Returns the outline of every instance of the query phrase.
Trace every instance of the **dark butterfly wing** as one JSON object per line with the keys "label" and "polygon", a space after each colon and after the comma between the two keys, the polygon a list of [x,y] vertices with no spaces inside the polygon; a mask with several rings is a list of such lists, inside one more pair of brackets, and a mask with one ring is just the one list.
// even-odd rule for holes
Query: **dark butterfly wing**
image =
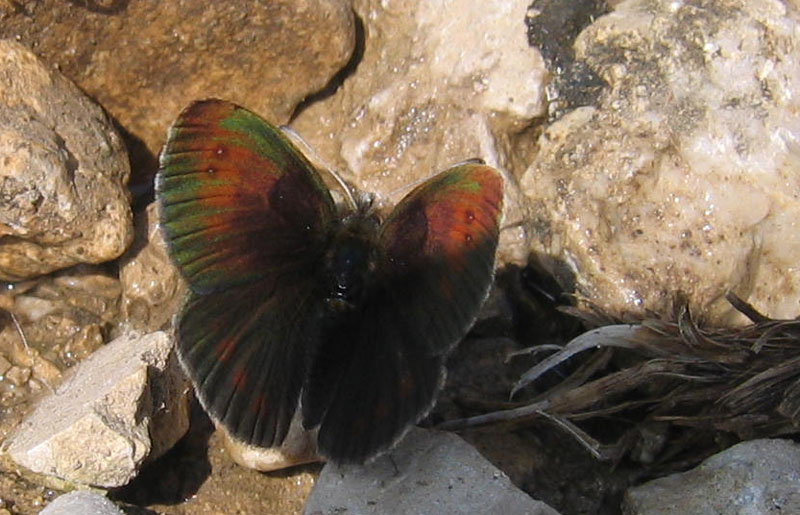
{"label": "dark butterfly wing", "polygon": [[398,205],[382,228],[376,281],[372,286],[359,321],[343,328],[341,335],[323,343],[320,355],[336,355],[338,351],[330,346],[351,344],[350,359],[338,377],[326,377],[324,382],[311,375],[304,396],[303,416],[306,426],[319,425],[318,444],[322,453],[337,462],[361,462],[392,445],[410,424],[417,422],[430,408],[443,382],[443,361],[451,347],[461,339],[474,321],[492,282],[502,203],[502,179],[493,168],[477,164],[465,164],[445,171],[413,191]]}
{"label": "dark butterfly wing", "polygon": [[315,318],[321,294],[316,289],[315,273],[326,245],[327,226],[336,218],[333,200],[313,167],[279,130],[245,109],[224,101],[210,100],[192,103],[174,122],[161,155],[156,187],[162,229],[172,258],[188,282],[191,293],[178,322],[178,353],[204,407],[236,436],[252,444],[267,446],[281,443],[296,408],[309,344],[317,339]]}
{"label": "dark butterfly wing", "polygon": [[325,228],[335,216],[333,200],[314,168],[280,131],[250,111],[225,101],[207,100],[194,103],[181,113],[169,131],[167,143],[161,154],[156,186],[160,209],[161,224],[172,257],[194,292],[203,293],[280,275],[283,268],[293,268],[296,260],[306,257],[309,247],[317,247],[325,236]]}
{"label": "dark butterfly wing", "polygon": [[252,445],[267,447],[278,445],[283,441],[297,406],[298,397],[303,381],[308,350],[319,338],[315,314],[319,311],[321,295],[310,284],[302,283],[298,286],[278,286],[279,295],[265,289],[259,284],[231,289],[212,295],[191,294],[178,323],[180,359],[193,381],[197,394],[206,411],[239,439]]}

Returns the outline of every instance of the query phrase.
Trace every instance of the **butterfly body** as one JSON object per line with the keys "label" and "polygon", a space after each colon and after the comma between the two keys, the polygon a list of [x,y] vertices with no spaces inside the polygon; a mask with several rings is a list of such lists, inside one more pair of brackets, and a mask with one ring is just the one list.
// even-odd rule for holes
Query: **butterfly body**
{"label": "butterfly body", "polygon": [[443,383],[445,356],[471,326],[492,282],[502,200],[502,179],[494,169],[477,163],[454,166],[417,187],[381,222],[366,206],[349,211],[338,208],[315,169],[279,130],[248,110],[225,101],[209,100],[191,104],[173,124],[161,157],[156,186],[162,227],[171,257],[189,284],[190,294],[177,322],[179,356],[206,411],[238,438],[250,444],[267,447],[280,445],[298,408],[305,428],[316,428],[320,452],[335,462],[362,462],[388,448],[429,411]]}
{"label": "butterfly body", "polygon": [[326,296],[328,303],[333,310],[353,310],[362,302],[376,266],[376,251],[378,238],[379,220],[374,216],[361,211],[348,214],[333,230],[333,236],[326,252],[323,267],[328,290]]}

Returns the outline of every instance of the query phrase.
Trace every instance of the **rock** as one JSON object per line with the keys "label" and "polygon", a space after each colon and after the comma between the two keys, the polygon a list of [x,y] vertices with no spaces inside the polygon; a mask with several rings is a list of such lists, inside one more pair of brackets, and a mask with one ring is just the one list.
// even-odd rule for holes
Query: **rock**
{"label": "rock", "polygon": [[123,513],[114,503],[98,493],[87,491],[74,491],[60,496],[53,501],[40,512],[40,515],[123,515]]}
{"label": "rock", "polygon": [[132,222],[126,186],[130,172],[128,160],[124,145],[108,117],[72,83],[37,59],[35,55],[18,43],[0,39],[0,240],[0,281],[17,281],[81,263],[100,263],[117,258],[132,239]]}
{"label": "rock", "polygon": [[605,84],[591,69],[586,63],[575,59],[574,43],[580,32],[597,18],[608,12],[609,6],[607,2],[595,0],[575,0],[568,2],[557,0],[533,0],[528,10],[526,21],[530,45],[539,49],[551,72],[551,76],[547,86],[548,112],[550,120],[558,118],[566,112],[577,107],[594,104]]}
{"label": "rock", "polygon": [[696,513],[713,513],[723,515],[752,515],[778,513],[800,513],[800,466],[800,445],[789,440],[765,439],[740,443],[706,460],[699,466],[687,472],[658,479],[628,490],[623,503],[623,513],[630,515],[644,514],[657,515]]}
{"label": "rock", "polygon": [[31,373],[31,369],[26,367],[13,366],[6,372],[4,380],[8,381],[16,387],[19,387],[25,384],[30,379]]}
{"label": "rock", "polygon": [[209,3],[144,1],[130,2],[64,2],[60,0],[45,0],[8,13],[0,27],[0,37],[15,37],[35,48],[43,58],[57,66],[106,109],[129,132],[134,162],[155,171],[155,158],[163,144],[167,127],[191,100],[218,96],[240,103],[278,123],[285,123],[297,104],[310,94],[323,88],[350,57],[354,43],[354,25],[350,3],[344,0],[272,0],[268,2],[217,2]]}
{"label": "rock", "polygon": [[[0,434],[4,434],[17,425],[31,403],[43,389],[52,390],[60,381],[62,373],[103,345],[105,335],[119,331],[118,319],[121,291],[119,280],[103,265],[78,265],[68,269],[3,288],[3,309],[15,315],[14,319],[0,314],[0,374],[0,409],[5,414],[0,419]],[[13,366],[3,371],[3,359]]]}
{"label": "rock", "polygon": [[[494,167],[506,165],[509,133],[517,132],[545,113],[543,87],[546,71],[540,53],[528,46],[524,23],[528,0],[479,2],[467,0],[439,0],[431,2],[408,0],[385,2],[361,0],[353,5],[365,25],[366,40],[363,55],[354,73],[332,97],[310,106],[299,115],[292,126],[333,166],[363,190],[376,193],[390,204],[396,203],[416,183],[458,162],[471,158],[481,158]],[[500,251],[500,261],[524,259],[528,253],[519,229],[504,231]],[[522,218],[521,203],[510,180],[505,222],[512,223]]]}
{"label": "rock", "polygon": [[222,425],[217,425],[217,429],[223,433],[224,447],[233,461],[244,467],[265,472],[274,471],[322,460],[317,453],[316,438],[316,431],[304,431],[298,413],[293,420],[283,444],[279,447],[273,448],[264,448],[246,444],[232,437]]}
{"label": "rock", "polygon": [[372,514],[434,514],[513,513],[556,515],[556,511],[542,502],[534,500],[515,487],[502,472],[486,460],[471,446],[456,435],[413,428],[388,457],[384,455],[363,466],[325,466],[307,501],[304,511],[307,515],[331,514],[344,512],[363,515]]}
{"label": "rock", "polygon": [[45,397],[7,441],[9,455],[17,463],[35,472],[54,476],[71,482],[102,487],[116,487],[126,484],[137,472],[144,461],[158,457],[171,447],[188,429],[188,404],[190,387],[183,375],[173,352],[173,340],[165,333],[160,332],[142,336],[131,334],[118,338],[97,351],[74,368],[52,395]]}
{"label": "rock", "polygon": [[[118,322],[121,288],[119,279],[105,267],[94,265],[79,265],[63,271],[15,285],[7,290],[10,300],[8,310],[15,313],[20,324],[21,334],[13,325],[0,332],[0,353],[6,354],[13,363],[33,367],[36,375],[35,356],[38,352],[57,367],[66,369],[98,349],[104,342],[103,333],[115,332]],[[53,380],[52,369],[46,363],[40,368],[46,379]],[[27,345],[21,340],[24,333]]]}
{"label": "rock", "polygon": [[795,57],[800,46],[800,13],[797,6],[772,0],[725,0],[706,5],[688,2],[630,0],[618,3],[615,11],[598,19],[576,38],[576,58],[589,64],[608,85],[595,106],[578,108],[546,128],[538,141],[539,151],[520,182],[532,205],[532,252],[566,284],[576,283],[579,293],[611,315],[643,315],[648,311],[670,314],[675,293],[684,292],[694,311],[711,323],[732,322],[732,309],[723,297],[731,289],[769,317],[792,318],[800,314],[800,270],[795,266],[800,254],[800,235],[795,226],[799,215],[800,123],[796,115],[800,106],[800,65]]}
{"label": "rock", "polygon": [[187,287],[180,274],[169,258],[164,240],[158,226],[157,205],[152,202],[147,209],[137,213],[135,220],[136,234],[132,246],[120,260],[120,279],[123,289],[121,310],[124,320],[134,329],[144,331],[152,331],[160,329],[170,322],[182,305],[187,291]]}

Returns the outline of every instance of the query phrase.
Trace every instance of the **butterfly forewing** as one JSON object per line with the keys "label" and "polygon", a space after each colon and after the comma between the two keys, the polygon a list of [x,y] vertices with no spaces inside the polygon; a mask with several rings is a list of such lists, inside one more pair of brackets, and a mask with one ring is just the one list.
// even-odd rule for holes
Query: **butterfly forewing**
{"label": "butterfly forewing", "polygon": [[282,133],[251,112],[228,102],[211,100],[193,103],[180,115],[170,130],[167,143],[161,155],[157,186],[162,227],[173,259],[195,292],[208,292],[281,274],[287,268],[304,266],[302,260],[311,256],[309,249],[321,248],[327,226],[335,216],[333,201],[317,173],[303,155],[295,149]]}
{"label": "butterfly forewing", "polygon": [[327,244],[328,226],[337,218],[330,194],[307,159],[274,127],[245,109],[225,101],[209,100],[191,104],[173,124],[160,159],[157,187],[161,226],[173,261],[187,280],[191,293],[178,322],[178,353],[207,411],[239,438],[255,445],[272,446],[282,442],[295,409],[306,370],[307,351],[319,338],[316,321],[322,296],[316,274]]}
{"label": "butterfly forewing", "polygon": [[[494,261],[502,211],[503,181],[496,169],[480,164],[464,164],[445,171],[410,193],[394,210],[384,225],[381,237],[381,247],[384,257],[381,272],[383,282],[397,285],[392,291],[413,294],[413,302],[401,302],[402,297],[397,298],[397,316],[418,332],[418,338],[425,340],[434,352],[446,352],[460,339],[472,324],[486,296],[494,274]],[[414,282],[405,281],[404,276],[417,278]]]}

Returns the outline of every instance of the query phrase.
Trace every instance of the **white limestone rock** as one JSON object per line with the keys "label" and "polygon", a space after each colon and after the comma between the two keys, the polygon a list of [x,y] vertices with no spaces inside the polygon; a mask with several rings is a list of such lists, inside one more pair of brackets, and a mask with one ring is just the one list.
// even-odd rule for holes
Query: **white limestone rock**
{"label": "white limestone rock", "polygon": [[94,353],[74,368],[52,395],[45,397],[7,440],[7,452],[15,462],[35,472],[53,476],[75,483],[103,487],[122,486],[135,476],[142,464],[163,454],[188,431],[190,387],[181,370],[173,350],[173,340],[166,333],[158,332],[143,336],[131,334],[116,339]]}
{"label": "white limestone rock", "polygon": [[800,117],[800,60],[800,13],[797,6],[776,0],[723,0],[717,1],[627,0],[584,30],[575,43],[577,57],[587,62],[609,85],[596,106],[576,109],[548,127],[538,140],[539,151],[521,180],[532,207],[532,251],[565,281],[572,275],[580,293],[613,315],[643,315],[646,309],[668,314],[676,291],[685,293],[695,311],[716,322],[733,322],[724,294],[731,289],[769,317],[791,318],[800,314],[800,236]]}
{"label": "white limestone rock", "polygon": [[[363,190],[375,193],[389,204],[394,204],[417,182],[468,158],[483,158],[488,164],[502,168],[507,164],[508,134],[520,130],[545,113],[544,86],[546,71],[540,53],[527,44],[525,21],[528,0],[477,2],[466,0],[437,0],[432,2],[361,0],[353,6],[365,24],[365,51],[354,73],[332,97],[306,108],[292,125],[322,157]],[[527,251],[520,229],[504,231],[500,249],[500,261],[523,259]],[[506,220],[512,223],[521,219],[521,201],[515,197],[514,179],[508,176]]]}

